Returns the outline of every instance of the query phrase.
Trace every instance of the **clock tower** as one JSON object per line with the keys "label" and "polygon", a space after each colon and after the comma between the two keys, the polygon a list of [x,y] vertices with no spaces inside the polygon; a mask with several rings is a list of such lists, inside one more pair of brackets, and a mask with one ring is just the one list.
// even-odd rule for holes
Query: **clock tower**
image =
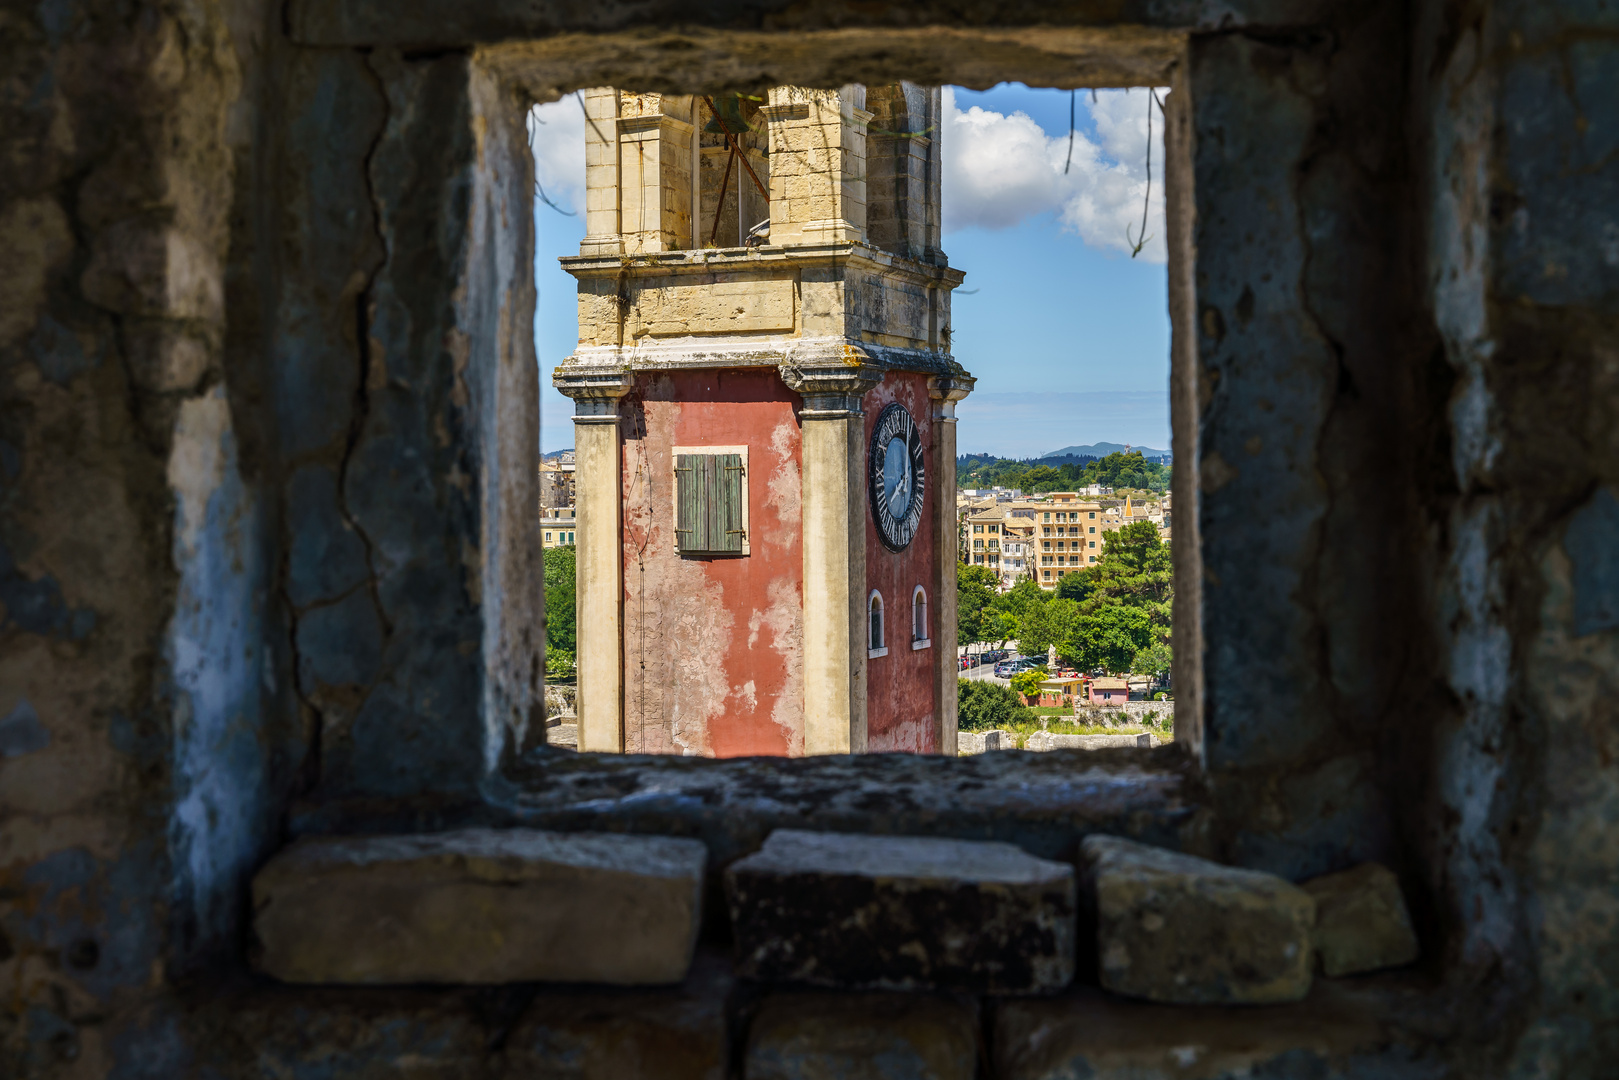
{"label": "clock tower", "polygon": [[580,750],[731,756],[896,751],[955,753],[955,406],[974,382],[949,353],[950,292],[964,279],[939,250],[939,90],[900,84],[823,90],[776,86],[766,97],[675,97],[606,88],[587,92],[587,238],[563,266],[579,280],[580,345],[554,372],[553,384],[575,400]]}

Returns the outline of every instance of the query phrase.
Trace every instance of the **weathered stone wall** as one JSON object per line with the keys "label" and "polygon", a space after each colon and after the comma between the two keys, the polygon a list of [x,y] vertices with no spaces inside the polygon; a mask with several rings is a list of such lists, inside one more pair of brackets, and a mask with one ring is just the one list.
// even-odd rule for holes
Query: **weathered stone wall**
{"label": "weathered stone wall", "polygon": [[1424,274],[1441,343],[1426,376],[1448,421],[1430,453],[1422,521],[1436,536],[1430,621],[1438,659],[1432,674],[1451,710],[1410,756],[1432,763],[1435,786],[1409,816],[1451,936],[1448,971],[1459,984],[1480,979],[1478,1028],[1506,1027],[1515,1048],[1507,1067],[1521,1074],[1597,1075],[1615,1055],[1616,881],[1612,821],[1619,799],[1612,702],[1616,667],[1613,485],[1616,477],[1615,305],[1619,302],[1619,164],[1612,152],[1612,120],[1619,73],[1614,12],[1586,6],[1467,3],[1425,13],[1413,53],[1413,124],[1429,216]]}
{"label": "weathered stone wall", "polygon": [[[1605,8],[1562,3],[1180,3],[995,9],[925,5],[596,5],[586,12],[488,2],[385,5],[349,3],[50,5],[4,15],[0,259],[0,945],[0,1073],[23,1076],[249,1075],[263,1067],[372,1073],[404,1058],[470,1076],[582,1046],[628,1045],[541,994],[218,988],[242,971],[246,877],[288,831],[392,831],[475,819],[702,835],[717,862],[758,847],[761,822],[1000,838],[1063,859],[1086,832],[1132,830],[1296,879],[1374,854],[1400,870],[1424,946],[1422,975],[1397,982],[1404,1035],[1374,1037],[1344,1013],[1244,1011],[1240,1054],[1340,1054],[1326,1074],[1601,1075],[1615,1055],[1614,694],[1615,276],[1614,21]],[[614,82],[671,94],[778,83],[1166,83],[1187,157],[1191,264],[1177,286],[1193,317],[1177,326],[1177,386],[1200,420],[1185,471],[1198,528],[1202,695],[1177,675],[1206,766],[1209,808],[1171,824],[1139,815],[1155,787],[1134,753],[1120,774],[1086,774],[1062,753],[974,758],[1041,762],[1054,773],[948,778],[904,770],[963,765],[873,756],[813,782],[746,761],[488,770],[537,706],[538,601],[520,593],[532,503],[527,166],[517,98],[489,70],[541,97]],[[1217,1051],[1231,1022],[1162,1009],[1147,1015],[1085,995],[994,1010],[996,1075],[1042,1076],[1016,1033],[1047,1031],[1051,1048],[1103,1027],[1161,1064],[1165,1031],[1205,1030]],[[659,1046],[685,1005],[669,995],[625,1008]],[[727,991],[703,985],[702,1024]],[[1286,1032],[1336,1033],[1305,1051]]]}

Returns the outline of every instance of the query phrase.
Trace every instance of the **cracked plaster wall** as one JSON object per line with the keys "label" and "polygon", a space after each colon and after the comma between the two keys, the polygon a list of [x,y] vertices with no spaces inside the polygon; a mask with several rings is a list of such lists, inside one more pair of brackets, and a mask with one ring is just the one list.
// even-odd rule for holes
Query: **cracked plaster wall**
{"label": "cracked plaster wall", "polygon": [[[718,756],[802,754],[804,743],[801,502],[801,439],[794,395],[773,369],[638,374],[636,389],[621,405],[624,433],[622,453],[626,752]],[[745,556],[704,558],[679,555],[674,544],[675,505],[673,447],[747,446],[748,550]]]}

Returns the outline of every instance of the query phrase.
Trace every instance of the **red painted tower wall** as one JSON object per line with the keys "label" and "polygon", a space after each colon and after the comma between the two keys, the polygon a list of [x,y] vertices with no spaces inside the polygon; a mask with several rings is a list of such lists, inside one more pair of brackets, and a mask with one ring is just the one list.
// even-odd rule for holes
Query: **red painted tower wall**
{"label": "red painted tower wall", "polygon": [[932,522],[940,468],[955,466],[935,460],[932,441],[931,406],[925,374],[890,373],[862,399],[865,416],[864,461],[879,414],[891,402],[898,401],[908,410],[920,433],[927,468],[922,519],[924,525],[904,552],[891,552],[880,540],[867,495],[865,499],[867,597],[873,589],[880,590],[885,604],[888,655],[867,660],[868,705],[867,710],[868,750],[873,751],[937,752],[935,725],[937,681],[934,677],[935,648],[913,649],[911,607],[915,587],[920,584],[928,593],[929,639],[939,640],[934,624],[938,607],[931,585],[935,578],[935,542],[925,523]]}
{"label": "red painted tower wall", "polygon": [[[796,396],[771,369],[644,374],[623,404],[623,546],[626,752],[722,756],[802,754],[803,748],[801,441]],[[750,553],[739,556],[681,556],[676,550],[672,447],[747,446]]]}

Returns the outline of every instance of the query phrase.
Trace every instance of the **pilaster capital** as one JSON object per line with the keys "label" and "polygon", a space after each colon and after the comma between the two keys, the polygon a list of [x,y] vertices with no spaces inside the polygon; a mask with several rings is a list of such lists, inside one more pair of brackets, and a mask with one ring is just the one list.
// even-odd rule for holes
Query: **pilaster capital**
{"label": "pilaster capital", "polygon": [[845,346],[845,358],[840,362],[785,365],[780,369],[784,383],[803,397],[804,405],[801,416],[806,419],[832,419],[862,415],[861,403],[865,393],[880,383],[885,369],[873,363],[863,351],[853,346]]}
{"label": "pilaster capital", "polygon": [[628,369],[616,367],[596,367],[564,364],[553,371],[552,384],[561,393],[575,400],[575,424],[616,422],[618,401],[628,393],[633,385],[633,375]]}
{"label": "pilaster capital", "polygon": [[955,404],[970,394],[977,381],[958,365],[953,362],[951,372],[930,377],[927,384],[930,398],[933,403],[933,420],[955,423]]}

